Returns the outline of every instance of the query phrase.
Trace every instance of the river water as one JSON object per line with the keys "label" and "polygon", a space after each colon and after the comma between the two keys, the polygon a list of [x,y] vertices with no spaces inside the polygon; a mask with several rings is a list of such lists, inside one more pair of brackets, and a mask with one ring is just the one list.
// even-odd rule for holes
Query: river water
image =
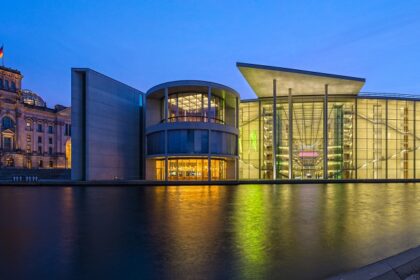
{"label": "river water", "polygon": [[288,279],[320,279],[373,262],[420,244],[420,184],[393,184],[265,185],[157,187],[2,187],[0,191],[0,279],[258,279],[265,278]]}

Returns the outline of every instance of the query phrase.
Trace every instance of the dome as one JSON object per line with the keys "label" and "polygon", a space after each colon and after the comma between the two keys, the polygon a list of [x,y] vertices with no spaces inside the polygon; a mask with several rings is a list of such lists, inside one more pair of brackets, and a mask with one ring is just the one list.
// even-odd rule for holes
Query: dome
{"label": "dome", "polygon": [[22,90],[21,97],[21,101],[26,104],[31,105],[43,107],[46,107],[46,103],[40,96],[33,92],[29,90]]}

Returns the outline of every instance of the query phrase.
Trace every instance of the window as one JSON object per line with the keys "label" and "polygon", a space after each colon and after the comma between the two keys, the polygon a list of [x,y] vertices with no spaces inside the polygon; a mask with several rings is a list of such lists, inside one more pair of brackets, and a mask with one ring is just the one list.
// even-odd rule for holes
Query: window
{"label": "window", "polygon": [[52,155],[53,153],[53,148],[51,147],[49,147],[48,150],[49,155]]}
{"label": "window", "polygon": [[32,126],[32,122],[29,120],[26,121],[26,126],[27,130],[31,130]]}
{"label": "window", "polygon": [[53,138],[51,137],[49,137],[49,144],[52,145],[53,143]]}
{"label": "window", "polygon": [[9,81],[7,80],[5,80],[5,89],[7,89],[8,91],[9,87]]}
{"label": "window", "polygon": [[40,167],[38,168],[43,168],[43,160],[39,160],[38,166]]}
{"label": "window", "polygon": [[52,168],[53,168],[53,161],[49,161],[49,167]]}
{"label": "window", "polygon": [[3,149],[7,151],[11,151],[12,149],[12,138],[10,137],[4,137],[3,140]]}
{"label": "window", "polygon": [[14,167],[14,158],[12,157],[7,157],[6,162],[6,166],[9,167]]}
{"label": "window", "polygon": [[156,132],[147,136],[147,153],[148,155],[157,154],[163,154],[165,150],[164,143],[164,132]]}
{"label": "window", "polygon": [[2,130],[10,129],[14,131],[14,126],[15,128],[14,122],[11,118],[6,116],[2,120]]}
{"label": "window", "polygon": [[40,136],[38,136],[38,143],[42,143],[42,137]]}
{"label": "window", "polygon": [[217,131],[212,131],[211,140],[211,153],[214,154],[219,154],[236,155],[237,153],[237,142],[236,135],[235,135],[228,133]]}
{"label": "window", "polygon": [[27,143],[30,144],[31,142],[31,134],[27,134]]}
{"label": "window", "polygon": [[27,154],[31,153],[31,145],[27,144],[26,147],[26,153],[29,153]]}
{"label": "window", "polygon": [[0,79],[0,89],[4,88],[3,87],[3,81],[4,80]]}
{"label": "window", "polygon": [[53,126],[48,126],[48,133],[51,134],[53,133]]}
{"label": "window", "polygon": [[41,154],[42,154],[42,146],[38,146],[38,153]]}
{"label": "window", "polygon": [[64,135],[67,136],[71,136],[71,125],[69,124],[65,124],[65,128]]}
{"label": "window", "polygon": [[12,91],[16,91],[16,84],[13,80],[11,83],[11,89]]}
{"label": "window", "polygon": [[38,124],[37,127],[37,132],[43,132],[43,128],[42,124]]}
{"label": "window", "polygon": [[[168,96],[168,122],[209,122],[224,123],[225,119],[225,103],[224,99],[218,96],[212,95],[209,103],[207,89],[206,91],[201,93],[181,92],[172,94]],[[164,97],[162,101],[164,104]],[[210,110],[208,109],[210,104]]]}
{"label": "window", "polygon": [[168,152],[172,154],[180,154],[184,153],[191,154],[204,154],[208,153],[208,131],[204,130],[172,130],[168,132]]}

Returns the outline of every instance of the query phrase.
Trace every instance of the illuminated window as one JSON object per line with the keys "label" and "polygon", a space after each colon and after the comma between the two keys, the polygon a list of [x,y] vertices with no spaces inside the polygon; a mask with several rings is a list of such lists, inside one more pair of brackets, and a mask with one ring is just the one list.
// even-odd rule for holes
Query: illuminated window
{"label": "illuminated window", "polygon": [[209,122],[224,123],[225,120],[224,115],[224,102],[223,98],[216,96],[211,96],[210,105],[212,109],[208,110],[208,92],[203,93],[183,93],[171,94],[168,98],[168,122]]}
{"label": "illuminated window", "polygon": [[[199,181],[208,180],[209,173],[208,166],[209,163],[207,158],[191,158],[173,159],[169,158],[168,161],[168,180],[177,181]],[[227,175],[227,165],[226,160],[222,159],[211,159],[211,180],[221,180],[226,179]],[[164,180],[164,166],[165,162],[162,158],[162,160],[156,160],[156,180]]]}
{"label": "illuminated window", "polygon": [[14,158],[12,157],[7,157],[6,160],[6,166],[9,167],[14,167]]}

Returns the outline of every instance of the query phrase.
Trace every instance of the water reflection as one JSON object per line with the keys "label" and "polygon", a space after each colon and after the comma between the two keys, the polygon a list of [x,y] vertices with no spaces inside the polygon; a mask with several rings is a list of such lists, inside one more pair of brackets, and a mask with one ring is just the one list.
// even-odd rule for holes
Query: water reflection
{"label": "water reflection", "polygon": [[339,184],[335,185],[271,185],[175,187],[103,188],[0,188],[0,279],[54,278],[67,279],[81,278],[190,279],[204,278],[209,279],[227,278],[238,279],[252,279],[265,277],[313,279],[320,278],[363,265],[420,244],[420,185],[410,184],[366,185],[360,184]]}

